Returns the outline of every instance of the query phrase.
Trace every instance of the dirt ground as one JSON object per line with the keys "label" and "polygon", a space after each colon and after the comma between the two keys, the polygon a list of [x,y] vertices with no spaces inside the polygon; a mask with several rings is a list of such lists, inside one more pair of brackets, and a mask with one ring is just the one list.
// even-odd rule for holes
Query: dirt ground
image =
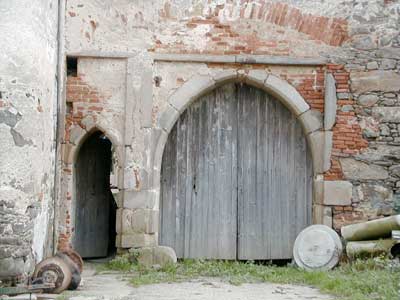
{"label": "dirt ground", "polygon": [[181,283],[169,283],[146,285],[137,288],[130,286],[124,277],[118,273],[104,274],[96,274],[94,267],[91,265],[86,265],[86,269],[83,274],[83,283],[78,290],[60,296],[61,299],[80,300],[95,300],[100,299],[109,300],[157,300],[161,299],[170,300],[226,300],[295,300],[323,300],[334,299],[333,297],[321,294],[317,289],[304,286],[273,284],[260,283],[254,284],[244,284],[237,286],[222,281],[217,278],[203,278]]}

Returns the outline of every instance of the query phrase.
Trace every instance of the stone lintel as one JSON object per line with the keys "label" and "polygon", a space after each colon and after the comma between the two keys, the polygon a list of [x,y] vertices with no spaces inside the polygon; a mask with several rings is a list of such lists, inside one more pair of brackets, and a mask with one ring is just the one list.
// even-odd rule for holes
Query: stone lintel
{"label": "stone lintel", "polygon": [[153,55],[154,61],[184,62],[211,63],[231,63],[254,64],[279,65],[307,66],[312,66],[325,65],[327,60],[319,58],[301,58],[282,56],[253,55],[218,55],[196,54],[175,54],[161,53],[157,53]]}

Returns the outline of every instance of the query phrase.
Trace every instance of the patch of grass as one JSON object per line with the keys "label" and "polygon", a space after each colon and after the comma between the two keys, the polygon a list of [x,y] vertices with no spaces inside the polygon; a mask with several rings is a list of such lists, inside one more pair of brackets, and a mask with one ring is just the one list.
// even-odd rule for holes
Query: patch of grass
{"label": "patch of grass", "polygon": [[252,262],[199,260],[184,260],[175,265],[168,265],[158,270],[151,268],[146,268],[117,257],[117,261],[110,262],[106,267],[113,270],[119,270],[129,273],[130,283],[135,286],[165,282],[178,282],[201,277],[216,277],[235,285],[239,285],[243,283],[268,282],[282,284],[296,284],[313,286],[319,288],[322,292],[330,294],[344,300],[363,300],[367,299],[382,300],[400,300],[400,266],[390,266],[389,260],[378,259],[360,260],[350,263],[344,263],[339,267],[330,271],[324,271],[308,272],[289,265],[284,267],[280,267],[272,265],[263,265]]}
{"label": "patch of grass", "polygon": [[121,256],[117,256],[113,259],[103,264],[97,264],[96,267],[96,272],[99,273],[111,270],[112,271],[118,271],[126,273],[127,272],[133,271],[135,264],[132,263],[129,257],[129,255],[119,255]]}

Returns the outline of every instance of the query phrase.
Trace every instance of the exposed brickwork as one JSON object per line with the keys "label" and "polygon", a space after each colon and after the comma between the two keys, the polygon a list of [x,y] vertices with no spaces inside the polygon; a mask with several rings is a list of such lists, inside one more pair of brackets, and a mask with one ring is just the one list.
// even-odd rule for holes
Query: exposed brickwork
{"label": "exposed brickwork", "polygon": [[353,155],[368,147],[368,141],[363,138],[361,128],[353,107],[355,103],[351,98],[349,82],[349,72],[346,71],[342,65],[329,64],[326,69],[333,74],[336,82],[336,90],[338,95],[345,95],[339,97],[337,110],[336,123],[333,129],[333,144],[331,165],[331,169],[325,173],[325,180],[338,180],[343,179],[343,175],[338,157]]}
{"label": "exposed brickwork", "polygon": [[340,232],[340,228],[344,225],[359,222],[364,220],[364,217],[362,213],[363,212],[357,211],[356,212],[352,206],[335,206],[332,208],[333,214],[333,227],[336,231]]}
{"label": "exposed brickwork", "polygon": [[343,178],[343,174],[341,166],[339,160],[335,158],[331,159],[331,169],[324,174],[324,179],[327,180],[342,180]]}
{"label": "exposed brickwork", "polygon": [[248,4],[241,7],[240,16],[243,18],[257,19],[269,23],[275,24],[283,27],[292,29],[308,35],[312,39],[334,46],[338,46],[348,39],[347,30],[347,23],[344,19],[324,17],[302,12],[301,10],[297,8],[284,3],[264,1],[241,1]]}
{"label": "exposed brickwork", "polygon": [[[78,126],[83,129],[87,129],[85,125],[81,122],[86,116],[91,116],[95,122],[98,114],[105,110],[106,102],[109,95],[103,95],[94,87],[86,83],[84,74],[80,74],[76,77],[72,76],[67,76],[67,89],[66,100],[68,109],[66,113],[65,122],[64,143],[70,143],[71,133],[71,129]],[[71,247],[71,235],[74,229],[71,226],[71,217],[70,213],[72,196],[70,191],[67,191],[66,199],[66,203],[63,203],[67,209],[64,213],[63,230],[60,231],[58,243],[58,249],[64,249]],[[72,176],[72,168],[68,166],[63,168],[63,173],[67,176]]]}
{"label": "exposed brickwork", "polygon": [[77,125],[84,129],[86,129],[84,124],[81,122],[84,117],[90,115],[96,120],[96,113],[100,112],[104,110],[104,100],[107,98],[103,95],[100,95],[96,88],[89,86],[84,80],[84,75],[80,74],[80,75],[76,77],[70,76],[67,77],[67,89],[66,102],[71,105],[71,110],[67,112],[66,118],[65,141],[68,142],[70,137],[70,132],[71,126]]}
{"label": "exposed brickwork", "polygon": [[[349,72],[341,65],[329,64],[326,69],[333,74],[336,82],[336,91],[338,96],[336,123],[333,129],[333,144],[331,164],[330,170],[324,174],[324,180],[343,180],[344,176],[342,170],[339,160],[340,157],[351,156],[359,153],[368,146],[368,141],[363,138],[362,132],[357,115],[354,110],[355,101],[351,97],[349,81],[350,77]],[[342,226],[351,223],[364,220],[364,216],[362,212],[358,211],[352,206],[334,206],[332,210],[333,214],[333,228],[339,232]]]}
{"label": "exposed brickwork", "polygon": [[[289,56],[294,43],[285,37],[287,31],[295,31],[306,35],[307,39],[333,46],[339,46],[349,39],[346,20],[337,18],[331,18],[305,13],[296,7],[283,3],[278,3],[267,1],[257,1],[250,0],[241,2],[240,7],[229,4],[223,4],[210,7],[207,12],[200,16],[181,21],[189,32],[194,30],[204,33],[204,39],[208,45],[203,49],[189,48],[185,40],[174,40],[170,42],[162,42],[160,38],[154,40],[154,46],[151,51],[163,52],[190,53],[231,54],[249,54]],[[272,33],[269,38],[261,38],[257,30],[246,30],[246,28],[238,27],[236,21],[240,19],[252,22],[259,22],[261,26],[267,26]],[[159,13],[164,21],[173,19],[168,5]]]}
{"label": "exposed brickwork", "polygon": [[293,85],[310,106],[311,108],[324,112],[324,82],[325,78],[324,73],[324,68],[319,67],[315,69],[314,74],[308,75],[307,74],[291,75],[284,77],[287,81]]}

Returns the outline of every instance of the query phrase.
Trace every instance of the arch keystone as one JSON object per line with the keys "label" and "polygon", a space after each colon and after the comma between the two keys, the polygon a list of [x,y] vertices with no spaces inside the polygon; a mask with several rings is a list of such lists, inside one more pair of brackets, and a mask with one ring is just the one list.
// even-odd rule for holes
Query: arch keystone
{"label": "arch keystone", "polygon": [[234,80],[235,81],[239,78],[238,74],[236,70],[231,69],[229,70],[225,70],[214,75],[213,78],[215,82],[217,85],[224,84],[225,82]]}

